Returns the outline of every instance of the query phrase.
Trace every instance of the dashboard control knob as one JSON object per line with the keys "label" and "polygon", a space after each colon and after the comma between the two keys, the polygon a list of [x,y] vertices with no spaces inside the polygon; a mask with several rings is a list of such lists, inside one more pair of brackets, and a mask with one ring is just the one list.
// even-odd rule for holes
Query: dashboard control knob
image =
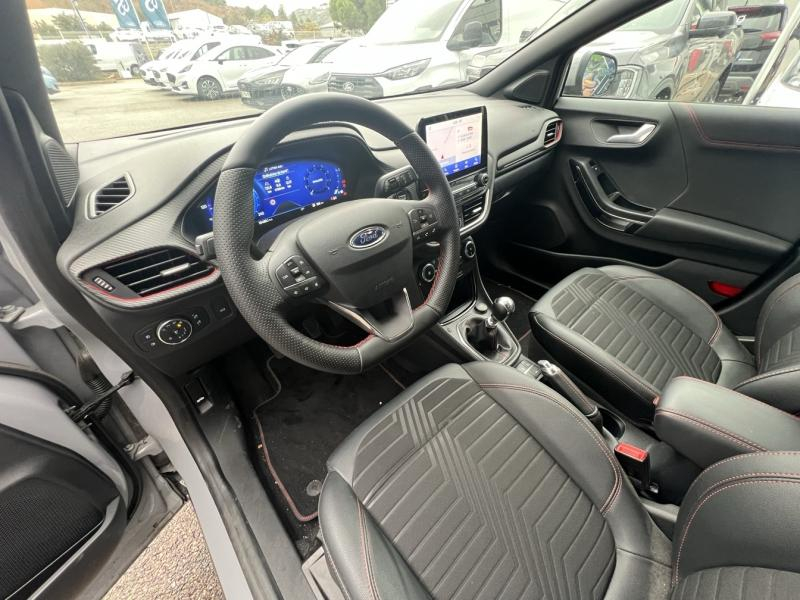
{"label": "dashboard control knob", "polygon": [[480,172],[475,177],[475,181],[479,186],[484,187],[489,184],[489,175],[485,172]]}
{"label": "dashboard control knob", "polygon": [[420,279],[425,282],[430,284],[435,279],[436,275],[436,269],[434,264],[429,262],[423,265],[420,269]]}
{"label": "dashboard control knob", "polygon": [[472,238],[467,238],[469,239],[465,240],[462,246],[462,254],[465,259],[470,260],[474,259],[477,253],[476,245]]}
{"label": "dashboard control knob", "polygon": [[192,325],[188,320],[181,318],[172,318],[161,323],[156,330],[157,337],[163,343],[167,345],[178,345],[187,341],[192,334]]}

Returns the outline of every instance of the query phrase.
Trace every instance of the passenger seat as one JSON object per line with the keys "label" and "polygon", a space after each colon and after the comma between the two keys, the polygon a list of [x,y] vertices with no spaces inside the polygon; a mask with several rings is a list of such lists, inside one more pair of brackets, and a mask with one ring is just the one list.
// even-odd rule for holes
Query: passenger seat
{"label": "passenger seat", "polygon": [[529,315],[533,335],[552,357],[610,403],[633,419],[651,421],[657,399],[668,382],[679,375],[689,376],[733,389],[793,414],[800,412],[800,274],[790,278],[770,294],[758,318],[754,357],[722,323],[718,315],[704,300],[675,282],[647,271],[625,266],[581,269],[558,283],[533,306]]}

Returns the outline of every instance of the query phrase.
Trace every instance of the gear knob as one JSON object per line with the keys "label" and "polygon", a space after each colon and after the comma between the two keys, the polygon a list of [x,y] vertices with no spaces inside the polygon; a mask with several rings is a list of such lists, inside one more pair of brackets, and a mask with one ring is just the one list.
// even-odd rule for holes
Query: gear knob
{"label": "gear knob", "polygon": [[491,315],[487,321],[487,326],[494,328],[500,323],[505,321],[508,317],[514,313],[515,309],[515,302],[509,297],[501,296],[496,298],[491,307]]}

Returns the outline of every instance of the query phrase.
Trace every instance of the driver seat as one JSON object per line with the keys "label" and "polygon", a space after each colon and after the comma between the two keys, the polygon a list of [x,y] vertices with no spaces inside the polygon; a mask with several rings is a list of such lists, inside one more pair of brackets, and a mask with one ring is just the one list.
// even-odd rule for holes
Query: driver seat
{"label": "driver seat", "polygon": [[674,547],[646,513],[605,440],[571,404],[555,392],[512,368],[486,362],[442,367],[410,387],[357,428],[331,456],[319,506],[320,531],[330,569],[347,599],[381,600],[431,598],[558,598],[688,599],[713,597],[788,598],[800,587],[800,521],[792,517],[800,495],[800,455],[755,453],[721,462],[702,473],[686,497],[676,528]]}

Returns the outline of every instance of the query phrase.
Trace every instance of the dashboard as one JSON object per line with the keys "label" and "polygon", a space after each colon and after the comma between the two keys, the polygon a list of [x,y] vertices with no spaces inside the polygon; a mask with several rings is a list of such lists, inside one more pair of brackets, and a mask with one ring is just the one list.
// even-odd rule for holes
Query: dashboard
{"label": "dashboard", "polygon": [[[177,130],[80,144],[81,179],[76,200],[79,204],[72,231],[57,254],[60,271],[88,298],[98,314],[116,333],[166,374],[184,374],[254,336],[231,302],[219,273],[213,246],[214,194],[217,180],[230,148],[252,121],[239,120]],[[468,236],[486,221],[492,204],[504,200],[520,184],[530,185],[534,178],[546,172],[553,157],[551,131],[560,121],[554,112],[502,99],[482,98],[466,91],[450,90],[426,95],[424,103],[413,97],[387,99],[381,102],[428,141],[450,183],[458,207],[462,236]],[[392,197],[413,201],[426,193],[402,153],[388,140],[368,129],[342,123],[331,123],[290,134],[264,161],[253,178],[254,244],[263,252],[291,219],[343,202],[372,197]],[[130,191],[113,209],[99,215],[92,204],[109,188],[122,185]],[[423,232],[415,239],[425,247]]]}
{"label": "dashboard", "polygon": [[[255,174],[253,184],[253,198],[254,218],[257,233],[262,233],[276,226],[308,213],[321,209],[348,199],[347,179],[341,166],[334,162],[318,159],[289,160],[261,166]],[[214,200],[216,185],[212,185],[189,209],[183,220],[182,231],[189,240],[211,232],[213,228]]]}

